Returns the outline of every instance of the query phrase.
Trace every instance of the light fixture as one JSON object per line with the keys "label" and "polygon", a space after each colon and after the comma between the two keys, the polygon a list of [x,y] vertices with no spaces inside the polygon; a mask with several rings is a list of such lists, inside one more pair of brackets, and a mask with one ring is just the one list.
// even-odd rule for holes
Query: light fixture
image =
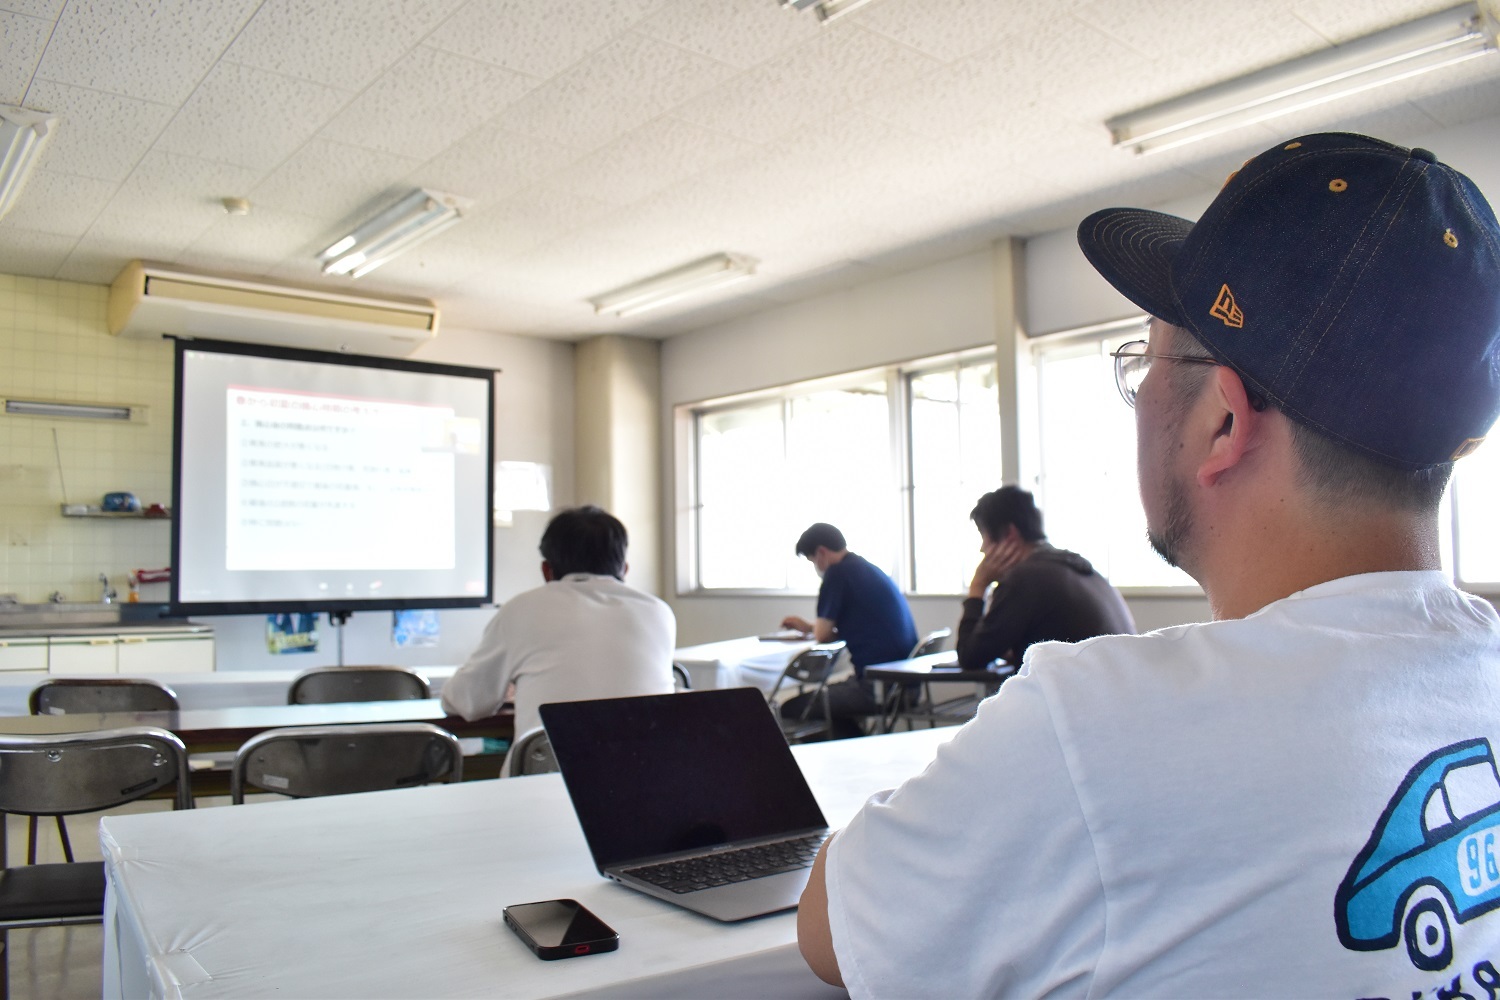
{"label": "light fixture", "polygon": [[863,6],[872,0],[779,0],[781,6],[799,11],[814,8],[821,23],[826,23]]}
{"label": "light fixture", "polygon": [[128,421],[132,419],[132,408],[127,406],[5,399],[4,412],[11,415],[81,418],[90,419]]}
{"label": "light fixture", "polygon": [[344,274],[358,278],[459,221],[472,204],[472,200],[419,187],[333,243],[318,256],[325,274]]}
{"label": "light fixture", "polygon": [[57,119],[46,114],[14,106],[0,105],[0,218],[4,217],[13,207],[29,175],[56,129]]}
{"label": "light fixture", "polygon": [[1169,149],[1471,59],[1497,50],[1497,23],[1478,3],[1471,2],[1140,110],[1106,121],[1115,145],[1146,153]]}
{"label": "light fixture", "polygon": [[749,277],[755,273],[757,259],[734,253],[720,253],[589,299],[597,313],[610,313],[622,317],[639,313]]}

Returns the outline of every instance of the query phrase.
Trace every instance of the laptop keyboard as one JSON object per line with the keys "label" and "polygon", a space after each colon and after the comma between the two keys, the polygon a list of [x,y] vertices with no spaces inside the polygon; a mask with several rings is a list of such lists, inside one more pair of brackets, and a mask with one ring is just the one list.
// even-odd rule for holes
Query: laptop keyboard
{"label": "laptop keyboard", "polygon": [[626,869],[621,872],[676,893],[690,892],[806,868],[811,865],[827,833],[817,833],[806,837],[715,853],[711,855]]}

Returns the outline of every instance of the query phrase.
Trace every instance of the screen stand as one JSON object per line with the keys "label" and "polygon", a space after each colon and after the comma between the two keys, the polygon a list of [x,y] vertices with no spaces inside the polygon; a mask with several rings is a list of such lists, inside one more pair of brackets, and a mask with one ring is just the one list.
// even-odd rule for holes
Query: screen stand
{"label": "screen stand", "polygon": [[337,667],[345,667],[344,646],[344,628],[352,613],[347,610],[328,611],[329,623],[335,627],[337,638]]}

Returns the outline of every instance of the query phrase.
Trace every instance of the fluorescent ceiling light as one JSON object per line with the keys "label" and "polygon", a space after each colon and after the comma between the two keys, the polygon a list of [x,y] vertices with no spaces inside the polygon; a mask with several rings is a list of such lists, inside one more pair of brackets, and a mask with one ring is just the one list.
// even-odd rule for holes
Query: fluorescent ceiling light
{"label": "fluorescent ceiling light", "polygon": [[752,276],[759,261],[740,254],[720,253],[589,299],[597,313],[609,313],[623,317],[648,310]]}
{"label": "fluorescent ceiling light", "polygon": [[419,188],[352,230],[318,255],[324,274],[344,274],[358,278],[456,223],[471,206],[473,201],[450,194]]}
{"label": "fluorescent ceiling light", "polygon": [[6,414],[52,417],[61,417],[129,421],[132,415],[131,407],[44,401],[6,399],[4,409]]}
{"label": "fluorescent ceiling light", "polygon": [[1107,120],[1115,146],[1133,147],[1141,154],[1169,149],[1491,53],[1497,51],[1497,26],[1494,17],[1472,2],[1210,87],[1204,90]]}
{"label": "fluorescent ceiling light", "polygon": [[14,205],[30,173],[56,129],[57,119],[46,114],[8,105],[0,105],[0,218],[4,217]]}
{"label": "fluorescent ceiling light", "polygon": [[812,7],[816,12],[821,23],[826,23],[859,8],[872,1],[870,0],[779,0],[781,6],[799,11]]}

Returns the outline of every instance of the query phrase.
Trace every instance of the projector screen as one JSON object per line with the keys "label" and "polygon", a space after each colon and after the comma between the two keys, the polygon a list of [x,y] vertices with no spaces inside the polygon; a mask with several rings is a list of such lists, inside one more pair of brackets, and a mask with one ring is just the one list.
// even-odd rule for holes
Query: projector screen
{"label": "projector screen", "polygon": [[177,341],[171,599],[174,613],[219,614],[461,607],[491,602],[493,372],[481,369],[198,340]]}

